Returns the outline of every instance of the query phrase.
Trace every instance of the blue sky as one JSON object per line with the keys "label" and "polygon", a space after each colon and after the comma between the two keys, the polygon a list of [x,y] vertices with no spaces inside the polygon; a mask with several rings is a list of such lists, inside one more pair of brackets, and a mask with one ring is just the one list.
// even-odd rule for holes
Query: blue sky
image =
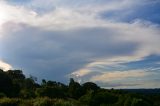
{"label": "blue sky", "polygon": [[68,83],[70,76],[81,83],[89,81],[96,82],[99,86],[107,88],[160,88],[160,18],[160,1],[158,0],[102,0],[83,0],[79,1],[75,0],[46,0],[48,1],[40,0],[1,0],[0,3],[0,67],[5,70],[12,69],[22,69],[26,75],[30,74],[38,77],[39,81],[43,78],[50,80],[54,80]]}

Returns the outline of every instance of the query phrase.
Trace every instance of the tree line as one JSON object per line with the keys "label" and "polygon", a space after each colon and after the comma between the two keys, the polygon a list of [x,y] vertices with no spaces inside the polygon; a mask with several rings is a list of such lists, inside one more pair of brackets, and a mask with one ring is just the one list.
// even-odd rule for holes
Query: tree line
{"label": "tree line", "polygon": [[[28,106],[26,105],[35,106],[56,106],[55,103],[62,101],[61,105],[58,106],[62,106],[93,106],[160,106],[160,95],[156,94],[152,95],[148,95],[126,92],[128,91],[109,89],[104,89],[99,87],[99,86],[92,82],[87,82],[83,84],[80,84],[77,82],[72,78],[70,80],[69,84],[67,85],[60,82],[42,79],[41,84],[37,83],[36,82],[37,78],[32,76],[31,75],[28,79],[21,70],[12,70],[4,71],[0,68],[0,106],[10,106],[8,101],[12,101],[16,106],[20,106],[18,105],[23,102],[23,106]],[[50,103],[51,104],[41,105],[40,104],[43,100],[45,104],[46,103]],[[27,104],[26,101],[29,101],[30,104]],[[68,105],[64,105],[64,103],[68,103]],[[15,106],[13,104],[12,103],[11,106]],[[15,101],[15,98],[19,98],[17,99]],[[8,103],[7,105],[4,103]]]}

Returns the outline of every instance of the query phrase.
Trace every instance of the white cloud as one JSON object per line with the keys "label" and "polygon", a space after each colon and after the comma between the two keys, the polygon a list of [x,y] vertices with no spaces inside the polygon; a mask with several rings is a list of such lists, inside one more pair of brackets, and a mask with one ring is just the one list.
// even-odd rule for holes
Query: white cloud
{"label": "white cloud", "polygon": [[23,8],[25,7],[13,6],[9,5],[2,1],[0,1],[0,14],[1,12],[0,17],[0,32],[3,32],[4,28],[3,29],[3,24],[8,23],[6,22],[21,23],[30,24],[30,23],[34,24],[34,22],[36,14],[34,11]]}
{"label": "white cloud", "polygon": [[148,72],[143,70],[128,70],[126,71],[117,71],[109,72],[105,72],[100,75],[93,76],[90,80],[90,81],[97,82],[107,82],[117,80],[124,80],[128,78],[143,78],[144,77],[152,74],[152,72]]}
{"label": "white cloud", "polygon": [[71,76],[78,76],[79,77],[84,76],[92,72],[91,70],[84,69],[80,69],[82,70],[79,70],[75,72],[71,73]]}
{"label": "white cloud", "polygon": [[3,62],[5,61],[0,60],[0,68],[4,70],[5,71],[10,70],[8,69],[12,69],[12,66],[10,64]]}
{"label": "white cloud", "polygon": [[[121,1],[117,0],[110,2],[97,4],[93,2],[89,1],[88,2],[92,4],[88,5],[87,3],[85,4],[83,3],[79,6],[77,2],[73,1],[73,3],[77,6],[76,8],[71,6],[71,5],[66,6],[65,2],[61,1],[59,4],[59,1],[51,1],[49,0],[46,4],[46,1],[34,0],[28,4],[30,8],[24,6],[20,6],[10,5],[3,1],[0,1],[0,10],[1,14],[0,21],[0,26],[5,23],[5,22],[10,21],[18,23],[22,23],[37,27],[44,28],[42,29],[56,30],[60,30],[71,29],[79,27],[115,27],[115,26],[119,27],[124,26],[129,27],[124,24],[120,23],[115,23],[109,22],[112,20],[105,21],[107,20],[102,20],[99,16],[101,12],[106,11],[106,12],[114,10],[119,10],[123,9],[128,10],[128,8],[136,8],[133,6],[138,6],[135,4],[142,4],[137,1],[125,0]],[[40,5],[41,4],[45,4],[46,8],[49,8],[52,3],[55,8],[51,9],[51,11],[47,12],[46,13],[41,15],[31,7],[36,7],[36,5]],[[41,9],[38,10],[41,11]],[[59,5],[62,4],[64,5]]]}

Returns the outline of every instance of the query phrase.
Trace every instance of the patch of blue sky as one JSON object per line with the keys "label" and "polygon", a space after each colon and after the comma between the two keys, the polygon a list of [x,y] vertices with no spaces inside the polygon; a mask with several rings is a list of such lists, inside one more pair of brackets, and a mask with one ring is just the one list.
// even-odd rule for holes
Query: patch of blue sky
{"label": "patch of blue sky", "polygon": [[107,12],[109,11],[105,12],[105,11],[100,14],[101,16],[101,18],[105,19],[109,19],[114,21],[127,22],[131,22],[138,19],[148,21],[156,24],[160,24],[160,2],[156,3],[151,3],[151,4],[149,3],[145,5],[141,5],[136,7],[137,8],[133,8],[126,10],[114,10]]}
{"label": "patch of blue sky", "polygon": [[150,71],[152,67],[156,68],[160,67],[160,65],[158,64],[157,64],[160,60],[160,56],[158,55],[151,55],[147,57],[142,60],[138,61],[134,61],[126,63],[120,64],[126,66],[131,69],[145,69],[149,71],[149,69]]}
{"label": "patch of blue sky", "polygon": [[160,61],[160,56],[158,55],[151,55],[147,57],[142,60],[137,61],[133,61],[125,63],[121,63],[113,65],[105,65],[94,67],[96,70],[101,70],[103,72],[107,72],[120,71],[135,70],[143,70],[151,72],[155,72],[159,74],[157,74],[159,77],[160,71],[160,63],[159,65]]}

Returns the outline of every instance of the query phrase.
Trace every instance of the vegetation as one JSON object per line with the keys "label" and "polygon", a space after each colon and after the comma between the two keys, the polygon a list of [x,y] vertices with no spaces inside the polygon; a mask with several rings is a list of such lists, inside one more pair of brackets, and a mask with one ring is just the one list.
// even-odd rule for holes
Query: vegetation
{"label": "vegetation", "polygon": [[103,89],[98,86],[94,83],[90,82],[87,82],[83,84],[82,85],[75,81],[71,77],[70,81],[71,82],[67,85],[66,85],[62,83],[54,81],[46,81],[44,78],[41,83],[41,84],[36,83],[36,78],[32,76],[29,77],[31,78],[26,78],[22,71],[20,70],[9,70],[5,72],[4,71],[0,69],[0,106],[160,106],[160,94],[156,93],[151,93],[147,94],[143,93],[137,93],[129,92],[126,90],[118,90],[110,89],[112,90]]}

